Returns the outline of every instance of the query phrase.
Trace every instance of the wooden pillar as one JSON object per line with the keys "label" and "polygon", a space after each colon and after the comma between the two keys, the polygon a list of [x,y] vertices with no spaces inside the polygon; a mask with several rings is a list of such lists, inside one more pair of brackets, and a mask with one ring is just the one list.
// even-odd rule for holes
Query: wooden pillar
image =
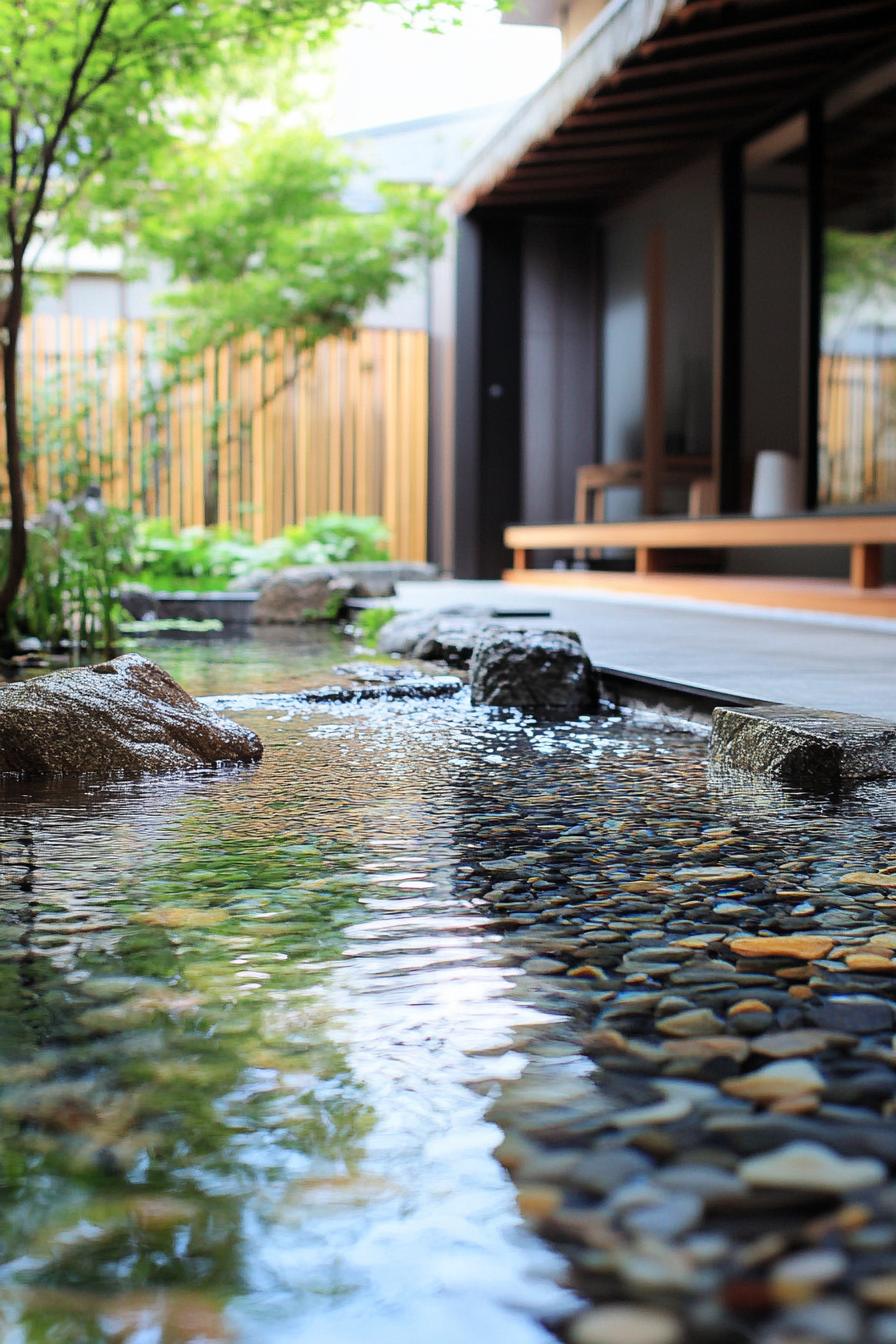
{"label": "wooden pillar", "polygon": [[513,570],[526,570],[528,567],[529,552],[525,549],[513,549]]}
{"label": "wooden pillar", "polygon": [[856,544],[851,547],[850,560],[850,582],[853,587],[863,589],[880,588],[882,581],[882,546],[873,544]]}
{"label": "wooden pillar", "polygon": [[712,432],[712,451],[715,512],[738,512],[741,506],[741,418],[743,271],[743,158],[739,144],[723,148],[720,166],[720,190],[715,249]]}
{"label": "wooden pillar", "polygon": [[647,517],[659,513],[661,502],[661,473],[665,439],[665,253],[663,229],[657,225],[652,231],[648,239],[645,269],[645,281],[647,314],[645,407],[644,416],[644,475],[642,497],[642,510]]}

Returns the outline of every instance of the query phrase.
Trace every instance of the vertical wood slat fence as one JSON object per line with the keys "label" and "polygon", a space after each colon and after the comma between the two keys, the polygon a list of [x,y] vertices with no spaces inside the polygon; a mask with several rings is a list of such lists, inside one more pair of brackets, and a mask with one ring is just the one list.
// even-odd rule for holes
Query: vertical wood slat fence
{"label": "vertical wood slat fence", "polygon": [[21,344],[22,422],[29,450],[28,487],[32,507],[71,493],[75,457],[84,476],[100,481],[107,501],[151,516],[170,517],[177,527],[217,523],[245,529],[259,541],[311,516],[329,512],[382,516],[391,532],[391,554],[407,560],[427,558],[428,340],[424,331],[366,328],[351,336],[327,339],[304,355],[284,333],[255,334],[204,354],[181,368],[165,368],[146,323],[37,316],[26,321]]}
{"label": "vertical wood slat fence", "polygon": [[819,490],[821,503],[836,505],[890,503],[896,498],[896,357],[877,358],[827,354],[822,357],[819,370],[820,468]]}

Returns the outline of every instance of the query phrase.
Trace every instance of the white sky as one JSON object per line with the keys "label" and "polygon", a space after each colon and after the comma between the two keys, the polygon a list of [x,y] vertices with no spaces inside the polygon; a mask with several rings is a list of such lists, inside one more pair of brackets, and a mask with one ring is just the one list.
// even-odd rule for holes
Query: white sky
{"label": "white sky", "polygon": [[435,33],[404,27],[400,15],[371,5],[342,37],[327,59],[330,75],[312,83],[320,98],[319,113],[323,126],[333,134],[522,98],[540,86],[557,65],[560,55],[559,30],[500,24],[498,13],[484,0],[467,0],[460,25]]}

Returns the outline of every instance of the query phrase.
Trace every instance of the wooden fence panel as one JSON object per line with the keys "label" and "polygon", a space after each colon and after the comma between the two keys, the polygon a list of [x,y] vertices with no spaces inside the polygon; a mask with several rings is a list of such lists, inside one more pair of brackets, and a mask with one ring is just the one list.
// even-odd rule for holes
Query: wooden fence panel
{"label": "wooden fence panel", "polygon": [[896,357],[865,357],[830,354],[822,356],[819,381],[819,500],[824,505],[878,504],[891,503],[896,497]]}
{"label": "wooden fence panel", "polygon": [[[426,332],[367,329],[320,343],[311,353],[301,352],[286,333],[255,334],[203,354],[184,368],[165,367],[161,347],[146,324],[38,316],[26,320],[20,345],[22,422],[28,456],[27,486],[32,513],[53,497],[70,495],[79,480],[96,480],[108,501],[148,516],[170,517],[177,527],[218,523],[244,529],[260,541],[316,514],[332,511],[383,516],[391,532],[393,556],[408,559],[427,558],[428,346]],[[0,509],[6,506],[5,480],[0,488]]]}

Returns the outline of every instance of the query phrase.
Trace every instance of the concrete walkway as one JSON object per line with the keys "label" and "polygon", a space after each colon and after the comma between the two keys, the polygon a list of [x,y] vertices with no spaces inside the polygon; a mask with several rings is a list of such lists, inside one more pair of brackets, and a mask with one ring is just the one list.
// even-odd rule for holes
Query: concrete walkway
{"label": "concrete walkway", "polygon": [[434,584],[408,583],[400,585],[397,605],[410,609],[470,603],[509,613],[517,611],[550,612],[548,618],[526,617],[524,623],[577,630],[594,663],[604,668],[699,688],[710,692],[811,707],[862,713],[896,720],[896,622],[717,606],[664,599],[619,597],[603,593],[570,594],[543,588],[488,582],[447,581]]}

